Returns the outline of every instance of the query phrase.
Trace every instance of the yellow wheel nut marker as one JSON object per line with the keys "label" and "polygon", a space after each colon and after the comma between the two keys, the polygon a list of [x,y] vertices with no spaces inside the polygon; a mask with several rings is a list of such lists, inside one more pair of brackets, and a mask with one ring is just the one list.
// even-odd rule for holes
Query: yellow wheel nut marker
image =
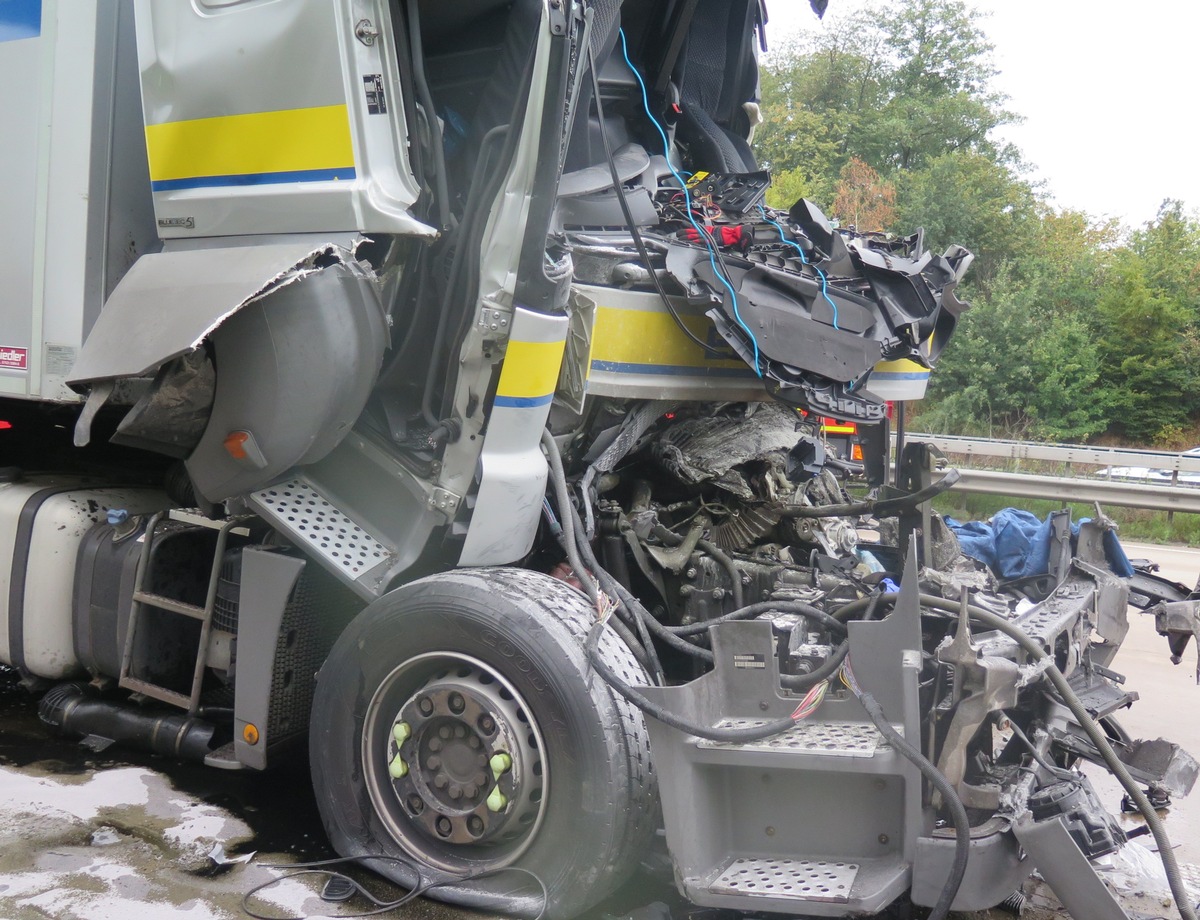
{"label": "yellow wheel nut marker", "polygon": [[398,745],[402,745],[411,736],[412,732],[411,728],[407,722],[401,721],[395,724],[393,730],[393,736]]}
{"label": "yellow wheel nut marker", "polygon": [[400,779],[407,775],[408,771],[407,765],[398,753],[390,763],[388,768],[391,776],[395,779]]}

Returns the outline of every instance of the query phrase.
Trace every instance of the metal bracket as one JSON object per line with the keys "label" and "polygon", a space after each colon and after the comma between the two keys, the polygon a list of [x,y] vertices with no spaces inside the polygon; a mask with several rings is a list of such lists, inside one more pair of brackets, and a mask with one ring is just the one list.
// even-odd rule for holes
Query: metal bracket
{"label": "metal bracket", "polygon": [[356,23],[354,34],[359,41],[367,46],[372,46],[379,35],[379,31],[369,19],[362,19]]}
{"label": "metal bracket", "polygon": [[484,300],[480,310],[477,326],[484,335],[490,332],[495,334],[492,338],[505,339],[509,336],[512,318],[512,309],[490,300]]}
{"label": "metal bracket", "polygon": [[550,0],[549,9],[549,20],[551,31],[555,36],[560,36],[566,34],[567,16],[567,7],[571,0]]}
{"label": "metal bracket", "polygon": [[428,500],[428,506],[442,512],[449,518],[453,517],[457,511],[462,497],[441,487],[435,487],[430,494]]}

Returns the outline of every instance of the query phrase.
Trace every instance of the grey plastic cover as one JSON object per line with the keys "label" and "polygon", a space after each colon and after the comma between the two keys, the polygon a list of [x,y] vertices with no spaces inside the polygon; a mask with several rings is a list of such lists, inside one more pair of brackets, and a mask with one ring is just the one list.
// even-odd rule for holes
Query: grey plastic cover
{"label": "grey plastic cover", "polygon": [[338,247],[328,243],[314,246],[312,239],[267,245],[169,251],[141,256],[113,291],[83,346],[67,383],[74,387],[102,379],[151,376],[165,361],[194,350],[224,321],[258,295],[303,276],[305,264]]}

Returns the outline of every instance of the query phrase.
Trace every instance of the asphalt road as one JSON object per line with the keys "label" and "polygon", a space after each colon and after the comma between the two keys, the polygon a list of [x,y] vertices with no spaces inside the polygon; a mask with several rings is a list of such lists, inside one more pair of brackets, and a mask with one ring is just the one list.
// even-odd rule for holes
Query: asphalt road
{"label": "asphalt road", "polygon": [[[16,691],[13,681],[0,675],[0,918],[10,920],[127,920],[131,917],[171,920],[231,920],[243,917],[242,896],[259,884],[282,878],[251,904],[269,917],[338,917],[317,895],[322,879],[313,875],[287,878],[289,864],[332,856],[320,828],[304,764],[274,774],[228,773],[110,749],[98,755],[80,745],[47,736],[38,722],[34,707]],[[1152,621],[1131,609],[1131,633],[1113,665],[1142,698],[1120,721],[1135,738],[1165,736],[1200,754],[1200,688],[1195,685],[1195,658],[1172,667],[1164,640],[1155,634]],[[1172,803],[1166,827],[1182,863],[1200,863],[1200,796]],[[1164,576],[1191,585],[1200,573],[1200,551],[1179,547],[1125,545],[1130,555],[1159,561]],[[640,878],[605,911],[613,916],[625,916],[633,906],[672,895],[666,879]],[[418,900],[385,916],[433,920],[483,917]],[[1097,770],[1093,774],[1107,807],[1119,811],[1120,788]],[[1033,916],[1044,919],[1064,916],[1044,892],[1035,894]],[[218,844],[226,857],[251,856],[247,861],[218,866],[210,855]],[[375,883],[377,893],[386,899],[398,893]],[[1154,912],[1174,916],[1159,897]],[[1132,830],[1141,819],[1123,815],[1122,822]]]}

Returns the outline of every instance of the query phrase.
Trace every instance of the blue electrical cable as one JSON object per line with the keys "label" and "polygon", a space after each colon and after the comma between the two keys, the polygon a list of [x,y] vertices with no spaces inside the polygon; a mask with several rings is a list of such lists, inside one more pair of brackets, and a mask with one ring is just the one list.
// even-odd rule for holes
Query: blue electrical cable
{"label": "blue electrical cable", "polygon": [[803,263],[810,266],[818,273],[822,285],[821,290],[822,294],[833,310],[833,326],[835,330],[841,331],[838,325],[838,308],[827,293],[827,276],[819,267],[810,264],[801,246],[791,240],[787,239],[781,225],[768,217],[764,208],[759,204],[759,209],[764,220],[775,227],[779,233],[781,241],[797,250]]}
{"label": "blue electrical cable", "polygon": [[693,215],[689,190],[683,178],[670,161],[670,145],[664,130],[652,114],[644,81],[630,59],[625,33],[621,28],[619,34],[624,60],[636,79],[640,88],[646,115],[657,130],[662,141],[666,163],[672,175],[679,184],[685,197],[685,209],[689,221],[708,251],[710,261],[714,274],[727,290],[731,298],[734,316],[738,323],[750,338],[754,352],[754,371],[761,378],[763,374],[760,368],[759,347],[755,336],[740,315],[736,293],[731,284],[722,274],[717,265],[715,244],[708,233],[696,221]]}

